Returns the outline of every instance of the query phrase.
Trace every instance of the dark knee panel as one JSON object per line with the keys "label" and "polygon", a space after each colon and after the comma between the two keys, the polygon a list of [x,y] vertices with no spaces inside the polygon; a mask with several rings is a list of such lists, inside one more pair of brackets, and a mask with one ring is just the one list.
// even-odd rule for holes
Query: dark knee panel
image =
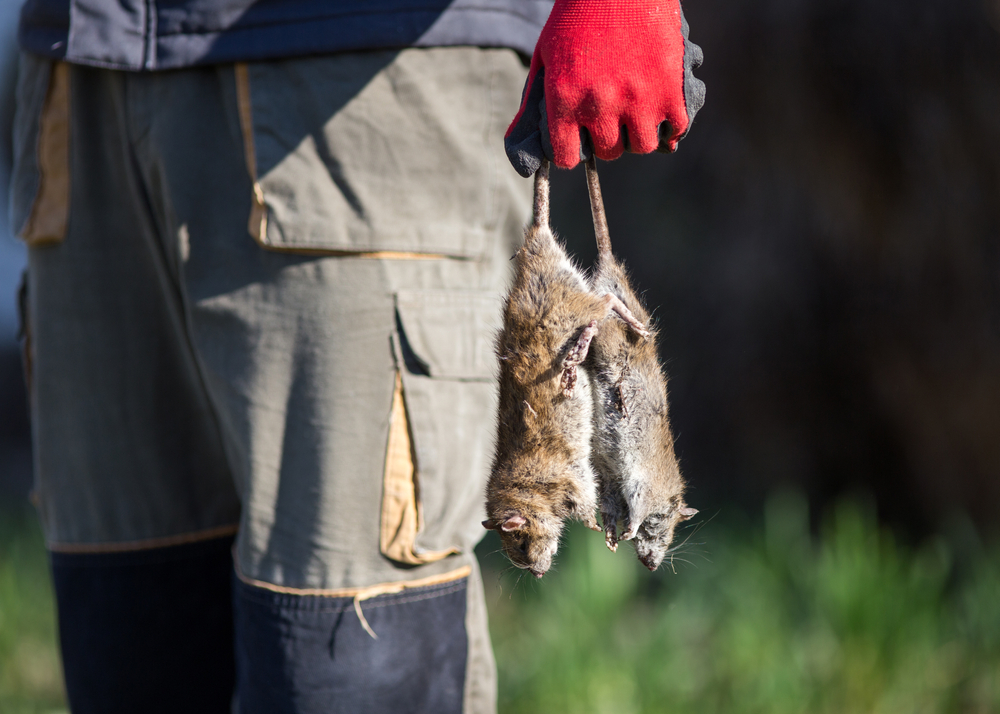
{"label": "dark knee panel", "polygon": [[59,630],[69,705],[74,714],[195,713],[227,714],[231,708],[234,683],[233,631],[230,587],[232,536],[192,544],[119,553],[50,553],[58,610]]}

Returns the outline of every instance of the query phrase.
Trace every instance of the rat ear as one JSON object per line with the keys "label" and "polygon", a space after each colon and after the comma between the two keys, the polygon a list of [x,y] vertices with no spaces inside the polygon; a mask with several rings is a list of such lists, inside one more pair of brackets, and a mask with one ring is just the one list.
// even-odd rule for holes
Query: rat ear
{"label": "rat ear", "polygon": [[499,524],[496,520],[492,519],[488,519],[483,521],[482,520],[482,525],[485,529],[490,530],[499,530]]}
{"label": "rat ear", "polygon": [[680,509],[679,513],[681,520],[687,520],[698,514],[699,510],[689,507],[685,507]]}
{"label": "rat ear", "polygon": [[500,527],[502,531],[507,532],[513,531],[522,528],[526,523],[526,519],[521,515],[517,513],[510,516],[504,521]]}

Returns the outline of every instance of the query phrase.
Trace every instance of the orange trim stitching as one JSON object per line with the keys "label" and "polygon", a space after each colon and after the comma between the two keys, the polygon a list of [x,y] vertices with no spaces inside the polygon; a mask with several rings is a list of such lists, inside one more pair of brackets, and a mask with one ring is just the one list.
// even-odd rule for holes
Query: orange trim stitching
{"label": "orange trim stitching", "polygon": [[335,598],[355,597],[362,596],[362,600],[382,594],[387,594],[413,588],[426,587],[445,583],[471,576],[472,568],[468,565],[440,575],[426,577],[416,580],[377,584],[372,586],[332,589],[308,588],[295,588],[276,585],[250,578],[243,573],[236,558],[234,558],[235,570],[238,578],[243,582],[254,587],[281,594],[287,594],[301,596],[317,596]]}
{"label": "orange trim stitching", "polygon": [[185,534],[143,540],[107,543],[69,543],[51,542],[46,545],[49,552],[66,553],[92,554],[125,552],[154,549],[187,544],[219,538],[237,533],[240,526],[233,524]]}
{"label": "orange trim stitching", "polygon": [[321,257],[352,257],[364,259],[429,260],[438,260],[450,258],[454,260],[468,260],[467,258],[447,256],[443,254],[421,253],[394,251],[355,251],[340,249],[307,248],[278,246],[264,242],[254,235],[255,241],[263,248],[272,252]]}
{"label": "orange trim stitching", "polygon": [[262,188],[258,180],[255,144],[253,130],[251,93],[247,63],[235,63],[234,68],[239,120],[243,138],[246,167],[252,182],[252,206],[248,224],[248,232],[258,244],[265,246],[268,216]]}

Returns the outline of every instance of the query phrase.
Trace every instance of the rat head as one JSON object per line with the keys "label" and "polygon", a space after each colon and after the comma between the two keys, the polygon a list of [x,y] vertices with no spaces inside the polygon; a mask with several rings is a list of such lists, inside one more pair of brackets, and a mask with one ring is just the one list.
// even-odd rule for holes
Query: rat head
{"label": "rat head", "polygon": [[675,529],[678,524],[691,518],[699,512],[695,509],[688,507],[679,498],[666,513],[649,515],[638,530],[634,543],[639,560],[651,571],[655,571],[670,552]]}
{"label": "rat head", "polygon": [[527,513],[522,509],[504,512],[500,517],[483,520],[483,526],[490,530],[495,530],[499,533],[505,554],[516,567],[529,570],[537,578],[541,578],[550,567],[557,548],[561,527],[561,520],[548,514],[536,512]]}

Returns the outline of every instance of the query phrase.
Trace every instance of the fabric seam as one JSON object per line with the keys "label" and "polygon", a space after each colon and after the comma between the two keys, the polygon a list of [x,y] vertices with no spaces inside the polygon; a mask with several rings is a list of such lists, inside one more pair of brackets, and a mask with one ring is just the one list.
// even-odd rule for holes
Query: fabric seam
{"label": "fabric seam", "polygon": [[[426,600],[455,593],[467,589],[467,583],[457,583],[425,592],[408,594],[404,593],[392,593],[384,594],[381,599],[373,599],[363,602],[366,610]],[[342,598],[330,598],[330,602],[315,608],[293,608],[299,611],[332,614],[351,611],[354,607],[354,598],[346,597]],[[260,605],[273,606],[277,603],[262,594],[244,591],[239,594],[240,599]],[[334,605],[335,600],[342,601]]]}
{"label": "fabric seam", "polygon": [[[500,15],[508,15],[534,23],[533,17],[504,8],[458,8],[448,7],[443,10],[440,6],[423,8],[410,8],[398,10],[342,12],[314,15],[307,18],[299,18],[292,20],[250,24],[225,28],[207,29],[199,31],[194,29],[158,34],[155,39],[228,33],[238,31],[247,31],[270,27],[303,24],[311,24],[318,21],[333,20],[391,15],[395,16],[407,14],[413,15],[418,14],[435,13],[439,14],[450,13],[478,13]],[[401,45],[407,47],[412,45]]]}
{"label": "fabric seam", "polygon": [[241,582],[256,588],[280,594],[334,598],[356,597],[377,590],[384,590],[388,588],[398,588],[402,590],[437,585],[468,577],[471,573],[471,566],[467,565],[446,573],[414,580],[383,583],[368,586],[332,589],[314,588],[297,588],[276,585],[248,577],[242,571],[238,559],[234,557],[234,569],[237,577]]}
{"label": "fabric seam", "polygon": [[238,524],[233,524],[171,536],[157,538],[106,543],[79,543],[49,542],[46,547],[49,551],[55,553],[81,554],[123,553],[163,548],[200,542],[236,534],[239,528]]}
{"label": "fabric seam", "polygon": [[38,184],[27,219],[21,229],[20,236],[29,247],[63,242],[65,236],[68,220],[71,183],[69,160],[70,147],[71,105],[69,64],[59,61],[53,61],[50,68],[48,84],[38,119],[38,132],[35,148]]}

